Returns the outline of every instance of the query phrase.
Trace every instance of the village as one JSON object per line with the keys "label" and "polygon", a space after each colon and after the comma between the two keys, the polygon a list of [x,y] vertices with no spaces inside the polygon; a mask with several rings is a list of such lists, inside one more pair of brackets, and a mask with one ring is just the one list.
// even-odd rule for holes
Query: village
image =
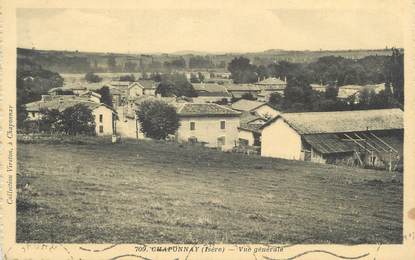
{"label": "village", "polygon": [[[374,9],[365,9],[366,2],[344,8],[339,6],[317,8],[290,2],[285,9],[280,2],[271,9],[263,3],[253,2],[251,8],[222,3],[205,2],[201,9],[195,1],[184,8],[174,1],[171,9],[166,2],[148,9],[144,3],[135,3],[132,8],[116,3],[85,8],[56,8],[46,3],[37,5],[41,8],[18,8],[15,13],[17,34],[9,39],[13,54],[8,56],[4,68],[16,82],[6,86],[17,95],[5,104],[13,107],[12,151],[10,189],[8,212],[16,218],[9,228],[17,244],[34,243],[60,245],[66,259],[69,252],[83,251],[73,259],[104,259],[129,258],[158,259],[168,252],[177,253],[176,258],[199,259],[199,253],[210,259],[225,258],[229,253],[234,258],[292,259],[300,256],[302,243],[314,252],[307,257],[320,258],[327,245],[344,248],[344,252],[331,256],[355,259],[360,257],[349,246],[372,244],[368,257],[377,259],[380,245],[400,245],[406,242],[406,220],[411,213],[406,194],[410,147],[406,142],[411,136],[408,120],[411,96],[404,91],[411,85],[403,78],[409,64],[404,63],[411,54],[401,31],[403,4],[390,3],[374,4]],[[117,255],[123,244],[131,245],[129,255]]]}
{"label": "village", "polygon": [[[96,83],[89,83],[84,80],[65,81],[63,87],[51,89],[37,101],[25,105],[28,115],[28,121],[36,122],[42,118],[42,111],[55,109],[61,111],[78,104],[83,104],[92,110],[95,120],[95,135],[100,136],[112,136],[115,143],[124,139],[142,139],[147,138],[141,129],[137,114],[138,106],[145,101],[157,100],[162,101],[174,107],[180,119],[180,125],[176,131],[167,138],[180,143],[192,143],[219,150],[251,154],[258,154],[262,156],[324,163],[392,170],[403,170],[403,112],[400,108],[346,111],[283,113],[269,102],[271,96],[275,93],[283,97],[288,80],[271,77],[249,84],[234,84],[230,79],[230,73],[213,73],[198,71],[204,78],[204,82],[191,83],[196,92],[196,97],[173,96],[164,98],[156,91],[160,83],[147,79],[138,79],[134,81],[121,81],[110,77],[107,81]],[[338,87],[338,99],[356,101],[364,90],[378,93],[385,90],[385,83],[370,85],[347,85]],[[99,90],[105,87],[109,90],[112,106],[102,103]],[[321,84],[311,84],[312,90],[325,93],[327,87]],[[183,72],[188,80],[195,74]]]}

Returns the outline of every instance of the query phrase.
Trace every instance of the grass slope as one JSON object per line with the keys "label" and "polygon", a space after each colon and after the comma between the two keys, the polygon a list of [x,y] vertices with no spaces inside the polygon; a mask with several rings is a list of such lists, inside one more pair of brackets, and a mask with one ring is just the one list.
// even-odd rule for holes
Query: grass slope
{"label": "grass slope", "polygon": [[235,154],[229,154],[198,147],[142,141],[137,143],[109,144],[18,144],[18,165],[17,242],[89,243],[202,243],[207,242],[228,243],[402,243],[402,176],[385,172],[332,166]]}

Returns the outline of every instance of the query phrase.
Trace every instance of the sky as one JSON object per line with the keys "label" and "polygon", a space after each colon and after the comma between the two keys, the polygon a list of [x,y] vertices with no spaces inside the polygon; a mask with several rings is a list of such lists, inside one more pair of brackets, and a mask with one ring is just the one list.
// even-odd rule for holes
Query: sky
{"label": "sky", "polygon": [[217,9],[75,9],[17,9],[17,35],[18,47],[54,50],[70,50],[125,53],[169,53],[188,50],[219,53],[228,52],[253,52],[271,49],[303,50],[368,49],[378,49],[387,47],[403,47],[402,16],[397,12],[387,9],[381,12],[375,9],[236,9],[229,8]]}

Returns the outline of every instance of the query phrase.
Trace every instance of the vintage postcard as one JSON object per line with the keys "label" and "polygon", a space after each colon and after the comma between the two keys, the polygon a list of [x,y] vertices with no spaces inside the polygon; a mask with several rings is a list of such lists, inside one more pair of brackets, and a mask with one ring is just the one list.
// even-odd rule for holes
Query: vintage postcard
{"label": "vintage postcard", "polygon": [[415,145],[414,2],[385,0],[227,1],[79,1],[16,0],[1,2],[0,16],[1,62],[1,179],[2,259],[341,259],[415,259]]}

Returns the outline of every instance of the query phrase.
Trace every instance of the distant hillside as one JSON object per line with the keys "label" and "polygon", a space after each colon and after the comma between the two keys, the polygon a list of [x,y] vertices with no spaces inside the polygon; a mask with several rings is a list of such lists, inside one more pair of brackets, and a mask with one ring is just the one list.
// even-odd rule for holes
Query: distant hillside
{"label": "distant hillside", "polygon": [[320,57],[333,55],[353,59],[359,59],[368,56],[389,56],[393,52],[389,49],[375,50],[344,50],[330,51],[326,50],[316,51],[291,51],[274,49],[261,52],[245,53],[225,53],[221,54],[196,51],[181,51],[170,54],[134,54],[64,51],[39,50],[18,48],[17,53],[19,58],[26,58],[37,64],[41,65],[45,69],[62,73],[85,73],[90,71],[97,72],[140,72],[144,71],[148,72],[157,71],[161,72],[179,69],[206,69],[218,71],[222,71],[226,70],[227,64],[234,58],[240,56],[244,56],[250,59],[253,64],[258,65],[265,65],[283,60],[293,62],[307,63],[315,61]]}

